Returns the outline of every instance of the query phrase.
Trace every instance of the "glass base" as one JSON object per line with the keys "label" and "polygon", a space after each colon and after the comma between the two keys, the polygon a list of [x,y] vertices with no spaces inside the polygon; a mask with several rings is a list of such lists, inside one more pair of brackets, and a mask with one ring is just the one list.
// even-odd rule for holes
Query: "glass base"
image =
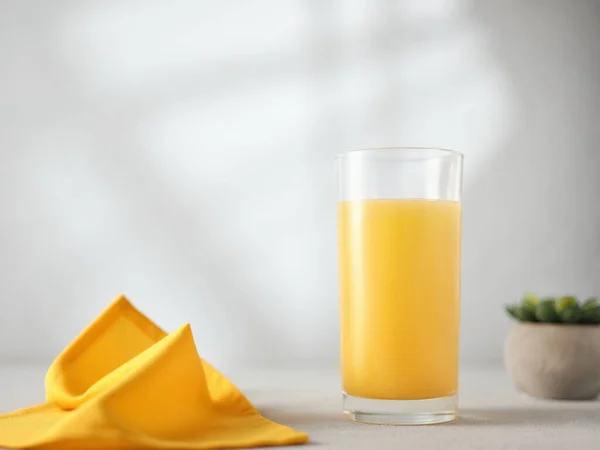
{"label": "glass base", "polygon": [[383,400],[369,399],[351,396],[343,392],[343,408],[344,416],[351,421],[370,424],[393,425],[422,425],[443,423],[453,421],[457,416],[457,395],[446,397],[422,400]]}

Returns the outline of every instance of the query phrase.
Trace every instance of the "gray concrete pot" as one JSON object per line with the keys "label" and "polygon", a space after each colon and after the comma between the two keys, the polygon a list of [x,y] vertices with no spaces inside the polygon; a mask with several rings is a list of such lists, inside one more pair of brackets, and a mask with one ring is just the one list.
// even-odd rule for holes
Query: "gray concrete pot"
{"label": "gray concrete pot", "polygon": [[570,400],[584,400],[595,399],[600,393],[600,325],[581,325],[521,323],[510,332],[505,344],[504,356],[506,369],[519,390],[534,397]]}

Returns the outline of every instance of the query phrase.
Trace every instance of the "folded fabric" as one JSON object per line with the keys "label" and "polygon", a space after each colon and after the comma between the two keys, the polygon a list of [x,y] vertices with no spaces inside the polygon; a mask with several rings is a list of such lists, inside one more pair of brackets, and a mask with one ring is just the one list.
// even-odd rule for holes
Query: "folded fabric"
{"label": "folded fabric", "polygon": [[131,305],[124,296],[120,296],[79,336],[74,340],[52,364],[47,373],[45,381],[47,403],[0,416],[0,448],[75,449],[207,449],[298,444],[307,442],[307,435],[265,419],[231,382],[198,355],[189,324],[168,335]]}

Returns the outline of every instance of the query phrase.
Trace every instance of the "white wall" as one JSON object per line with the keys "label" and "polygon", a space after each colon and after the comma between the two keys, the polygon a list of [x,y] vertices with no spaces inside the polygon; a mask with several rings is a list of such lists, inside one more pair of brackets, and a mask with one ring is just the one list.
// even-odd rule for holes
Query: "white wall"
{"label": "white wall", "polygon": [[600,9],[595,1],[326,1],[56,1],[4,1],[0,3],[0,257],[1,273],[0,355],[6,358],[49,360],[120,291],[168,330],[191,321],[201,354],[218,366],[336,364],[338,342],[333,154],[357,147],[391,145],[445,146],[462,150],[466,154],[464,205],[463,360],[474,364],[500,360],[502,340],[510,324],[501,311],[503,303],[516,300],[526,288],[548,293],[600,294],[600,152]]}

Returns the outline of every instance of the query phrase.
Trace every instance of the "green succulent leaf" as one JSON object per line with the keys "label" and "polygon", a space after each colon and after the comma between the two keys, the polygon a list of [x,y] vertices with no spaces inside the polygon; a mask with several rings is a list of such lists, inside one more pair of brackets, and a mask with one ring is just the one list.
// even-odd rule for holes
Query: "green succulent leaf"
{"label": "green succulent leaf", "polygon": [[576,297],[572,296],[563,296],[558,299],[555,304],[556,310],[559,314],[560,315],[563,310],[570,307],[575,306],[577,306],[577,301]]}
{"label": "green succulent leaf", "polygon": [[523,298],[526,299],[533,301],[535,303],[539,303],[539,299],[537,295],[531,292],[525,292]]}
{"label": "green succulent leaf", "polygon": [[521,322],[531,322],[554,323],[600,325],[600,303],[599,299],[595,297],[591,297],[580,303],[575,296],[568,295],[557,298],[553,297],[545,297],[541,299],[536,295],[527,291],[523,296],[520,303],[515,304],[505,305],[505,311],[512,318]]}
{"label": "green succulent leaf", "polygon": [[522,298],[521,307],[529,311],[534,314],[539,303],[539,298],[534,294],[530,293],[526,293]]}
{"label": "green succulent leaf", "polygon": [[598,307],[598,299],[594,297],[590,297],[583,302],[582,307],[584,309],[593,309]]}
{"label": "green succulent leaf", "polygon": [[537,321],[535,314],[535,313],[521,306],[517,306],[515,309],[515,313],[521,322],[533,322]]}
{"label": "green succulent leaf", "polygon": [[516,309],[519,307],[515,305],[506,305],[505,308],[505,310],[509,316],[510,316],[516,320],[520,321],[521,320],[519,316],[516,312]]}
{"label": "green succulent leaf", "polygon": [[560,320],[555,307],[555,300],[551,298],[547,298],[542,300],[541,300],[539,304],[536,309],[535,316],[538,321],[542,322],[555,323],[560,321]]}
{"label": "green succulent leaf", "polygon": [[573,324],[578,322],[582,316],[582,311],[580,307],[576,303],[567,306],[562,309],[559,313],[560,318],[563,323],[569,323]]}
{"label": "green succulent leaf", "polygon": [[581,322],[589,324],[600,324],[600,306],[583,306],[581,312]]}

